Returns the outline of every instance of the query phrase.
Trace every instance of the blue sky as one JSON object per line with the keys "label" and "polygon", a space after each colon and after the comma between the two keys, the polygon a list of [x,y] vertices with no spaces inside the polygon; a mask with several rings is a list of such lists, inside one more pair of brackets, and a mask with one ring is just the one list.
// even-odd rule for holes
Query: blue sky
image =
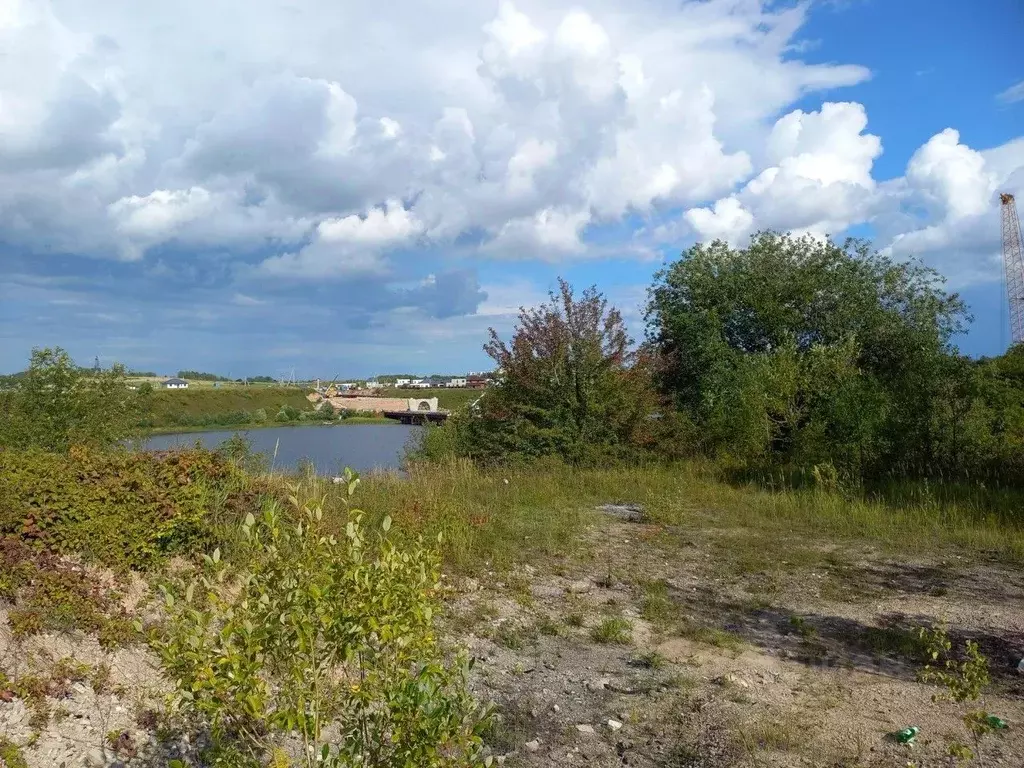
{"label": "blue sky", "polygon": [[187,367],[240,375],[363,376],[390,371],[453,372],[486,368],[485,329],[511,330],[517,306],[541,300],[560,274],[578,285],[598,284],[624,311],[634,336],[643,336],[642,303],[652,274],[694,242],[719,237],[741,246],[757,228],[866,236],[895,258],[918,257],[942,272],[970,303],[976,321],[960,347],[969,354],[996,354],[1006,345],[997,191],[1024,194],[1024,64],[1018,52],[1024,9],[1018,1],[825,0],[807,2],[632,0],[397,3],[384,17],[374,7],[317,0],[204,2],[188,0],[144,10],[130,0],[6,0],[0,3],[0,105],[0,372],[21,369],[32,346],[62,345],[83,363],[95,358],[168,374]]}

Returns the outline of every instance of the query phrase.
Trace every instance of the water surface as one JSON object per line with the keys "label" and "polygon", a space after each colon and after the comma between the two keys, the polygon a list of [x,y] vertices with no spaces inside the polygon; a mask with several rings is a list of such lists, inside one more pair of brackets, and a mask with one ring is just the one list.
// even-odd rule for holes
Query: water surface
{"label": "water surface", "polygon": [[334,426],[287,426],[246,430],[242,429],[157,435],[147,438],[142,445],[144,450],[162,450],[195,445],[197,441],[207,448],[215,448],[235,434],[240,434],[249,441],[254,451],[264,454],[275,470],[296,470],[304,458],[310,460],[320,475],[339,475],[345,466],[362,473],[374,470],[399,468],[406,447],[417,438],[422,427],[396,424],[392,425],[365,424]]}

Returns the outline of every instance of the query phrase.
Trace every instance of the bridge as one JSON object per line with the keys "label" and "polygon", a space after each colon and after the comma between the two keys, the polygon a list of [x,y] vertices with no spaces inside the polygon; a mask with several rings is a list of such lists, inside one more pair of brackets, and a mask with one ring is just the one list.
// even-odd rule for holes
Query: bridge
{"label": "bridge", "polygon": [[407,398],[406,410],[388,409],[383,409],[381,414],[388,418],[397,420],[404,424],[414,424],[421,425],[427,423],[443,423],[447,418],[449,412],[438,409],[438,398]]}
{"label": "bridge", "polygon": [[421,411],[408,410],[404,411],[383,411],[381,414],[387,418],[399,421],[403,424],[418,425],[422,425],[426,423],[443,423],[447,418],[449,414],[445,411]]}

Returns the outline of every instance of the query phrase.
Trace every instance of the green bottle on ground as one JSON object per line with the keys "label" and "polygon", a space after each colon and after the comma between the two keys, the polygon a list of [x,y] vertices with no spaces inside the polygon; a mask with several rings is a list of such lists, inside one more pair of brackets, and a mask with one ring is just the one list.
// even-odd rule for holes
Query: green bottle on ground
{"label": "green bottle on ground", "polygon": [[920,732],[920,728],[916,726],[911,726],[897,732],[895,735],[897,741],[901,744],[911,744],[919,733]]}
{"label": "green bottle on ground", "polygon": [[1003,719],[995,715],[989,715],[985,718],[985,722],[992,728],[996,730],[1001,730],[1009,728],[1007,724]]}

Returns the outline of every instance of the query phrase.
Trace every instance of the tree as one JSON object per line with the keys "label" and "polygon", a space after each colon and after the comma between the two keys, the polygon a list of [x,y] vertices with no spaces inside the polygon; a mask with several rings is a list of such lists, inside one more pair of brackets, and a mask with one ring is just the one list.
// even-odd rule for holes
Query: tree
{"label": "tree", "polygon": [[959,364],[950,340],[968,321],[963,301],[945,292],[938,274],[914,262],[897,262],[871,251],[868,243],[851,239],[843,243],[766,232],[756,235],[747,249],[733,249],[721,241],[693,246],[675,263],[656,276],[648,308],[648,340],[658,357],[657,376],[660,389],[703,430],[707,448],[726,452],[742,432],[745,459],[833,461],[857,472],[899,461],[923,470],[936,456],[944,398],[949,397]]}
{"label": "tree", "polygon": [[73,445],[87,445],[109,447],[136,435],[141,403],[139,396],[127,387],[124,367],[116,364],[104,371],[83,370],[75,365],[66,351],[59,348],[33,349],[29,369],[5,395],[0,414],[0,445],[11,448],[37,447],[56,452],[63,452]]}
{"label": "tree", "polygon": [[494,329],[490,329],[490,340],[483,348],[498,366],[498,382],[481,398],[475,415],[456,425],[464,451],[473,457],[488,460],[556,455],[575,463],[596,461],[603,457],[629,455],[642,445],[653,406],[647,365],[635,351],[620,313],[593,286],[577,297],[568,283],[560,279],[558,292],[551,292],[549,301],[533,309],[522,308],[510,343],[505,343]]}

